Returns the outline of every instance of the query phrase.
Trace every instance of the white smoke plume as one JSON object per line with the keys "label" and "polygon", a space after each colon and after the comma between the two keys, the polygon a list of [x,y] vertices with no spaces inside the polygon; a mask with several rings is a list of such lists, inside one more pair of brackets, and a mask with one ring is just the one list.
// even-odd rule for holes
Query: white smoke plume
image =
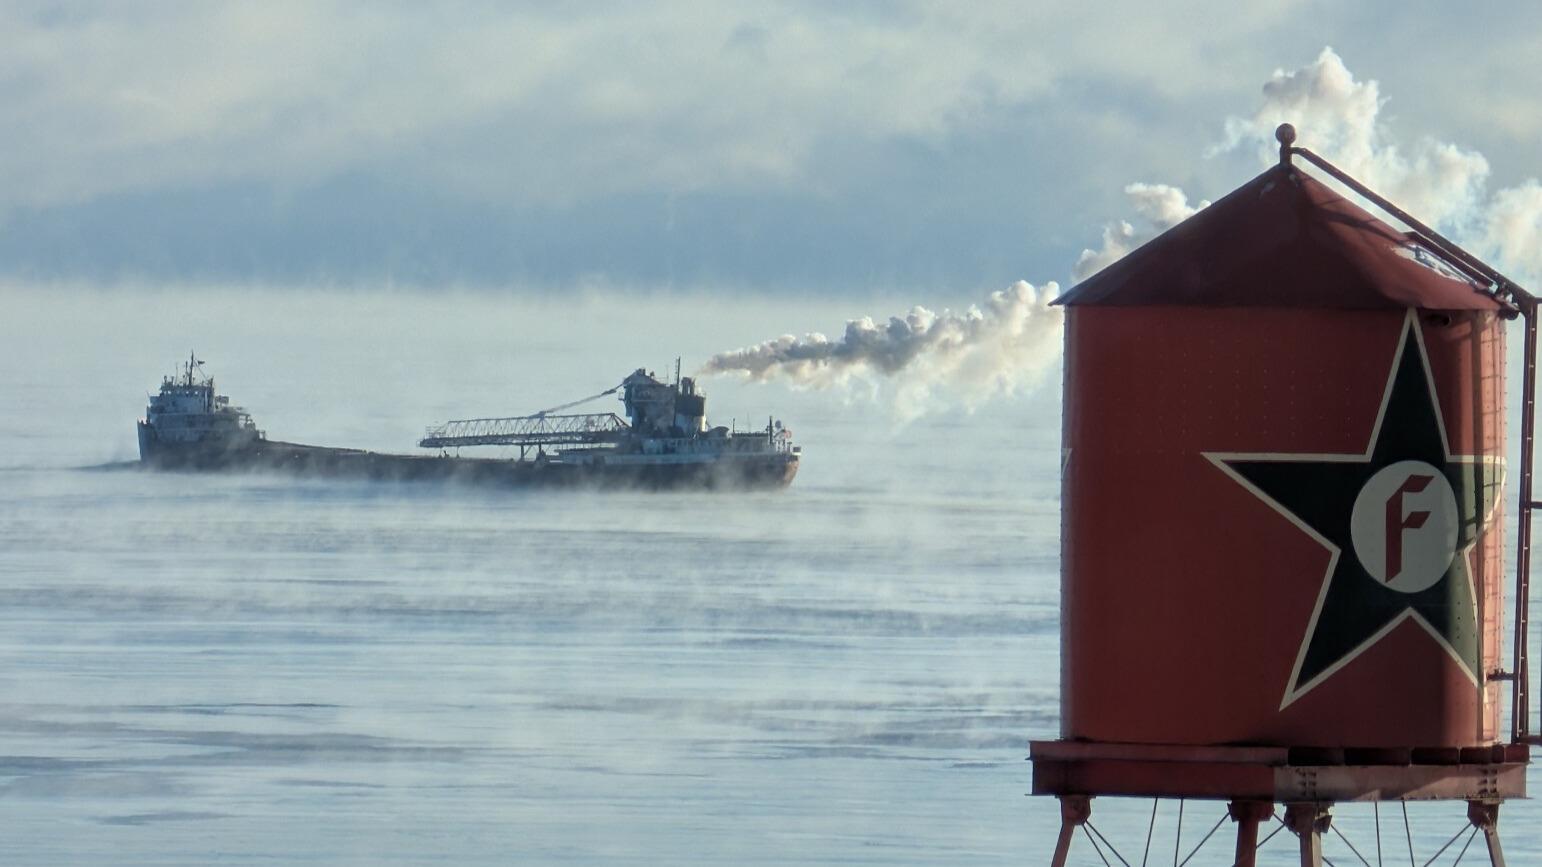
{"label": "white smoke plume", "polygon": [[1143,244],[1207,206],[1209,201],[1201,201],[1198,205],[1190,206],[1186,195],[1180,188],[1164,184],[1132,183],[1123,190],[1142,221],[1139,228],[1127,221],[1120,221],[1106,225],[1103,231],[1102,245],[1098,250],[1084,249],[1073,268],[1073,278],[1079,282],[1096,273]]}
{"label": "white smoke plume", "polygon": [[1407,147],[1398,145],[1379,118],[1384,102],[1376,80],[1357,81],[1333,49],[1325,48],[1313,63],[1292,72],[1277,70],[1263,88],[1264,105],[1250,118],[1233,118],[1227,122],[1225,148],[1256,146],[1261,161],[1268,163],[1278,158],[1273,129],[1281,122],[1295,123],[1301,144],[1321,154],[1418,218],[1447,234],[1533,290],[1542,271],[1536,255],[1542,251],[1542,187],[1534,180],[1490,194],[1487,187],[1489,164],[1480,153],[1426,137]]}
{"label": "white smoke plume", "polygon": [[1297,126],[1300,144],[1320,154],[1423,221],[1441,228],[1469,234],[1485,203],[1484,189],[1489,170],[1488,161],[1479,153],[1426,137],[1405,148],[1394,142],[1378,118],[1385,101],[1375,80],[1357,81],[1333,49],[1325,48],[1313,63],[1293,71],[1277,70],[1263,88],[1264,102],[1252,117],[1228,119],[1224,149],[1255,147],[1262,165],[1276,162],[1279,149],[1273,133],[1280,123],[1289,122]]}
{"label": "white smoke plume", "polygon": [[[1418,218],[1442,231],[1526,286],[1537,290],[1542,272],[1542,186],[1534,180],[1489,195],[1487,188],[1489,165],[1481,153],[1425,137],[1409,146],[1397,144],[1379,116],[1385,103],[1376,80],[1357,81],[1338,54],[1326,47],[1313,62],[1293,71],[1276,70],[1262,88],[1263,102],[1251,116],[1227,119],[1224,140],[1211,153],[1254,148],[1262,168],[1278,160],[1275,128],[1288,121],[1298,130],[1298,143],[1325,157]],[[1163,185],[1134,184],[1125,189],[1145,225],[1114,222],[1105,229],[1101,248],[1082,252],[1074,273],[1078,280],[1091,275],[1188,215],[1183,191]]]}
{"label": "white smoke plume", "polygon": [[[1263,102],[1253,115],[1226,120],[1224,141],[1212,153],[1255,148],[1262,168],[1278,161],[1274,129],[1284,121],[1296,125],[1299,143],[1324,156],[1423,221],[1430,223],[1532,290],[1542,291],[1542,184],[1535,179],[1491,194],[1487,190],[1488,161],[1479,153],[1426,137],[1410,147],[1399,146],[1379,118],[1384,102],[1376,80],[1357,81],[1333,49],[1325,48],[1313,62],[1293,71],[1277,70],[1262,88]],[[867,318],[850,321],[840,341],[816,333],[799,338],[790,335],[712,358],[702,372],[709,374],[738,372],[760,381],[781,377],[796,385],[821,388],[845,384],[854,376],[894,377],[900,413],[918,415],[930,395],[945,386],[971,406],[995,395],[1014,392],[1051,364],[1060,348],[1061,313],[1044,305],[1058,292],[1053,282],[1039,290],[1021,281],[1006,291],[994,293],[982,309],[937,314],[920,306],[882,326]],[[1192,206],[1183,190],[1166,184],[1134,183],[1124,189],[1138,218],[1106,225],[1099,249],[1084,249],[1073,269],[1074,279],[1083,280],[1210,204],[1204,200]]]}
{"label": "white smoke plume", "polygon": [[1542,250],[1542,184],[1535,179],[1530,179],[1518,186],[1502,190],[1493,197],[1484,221],[1484,249],[1489,255],[1502,264],[1501,268],[1533,292],[1542,291]]}
{"label": "white smoke plume", "polygon": [[846,385],[854,378],[892,377],[896,411],[905,418],[920,415],[939,391],[946,389],[951,397],[971,408],[997,395],[1011,394],[1033,383],[1058,358],[1063,317],[1059,308],[1048,306],[1060,289],[1053,281],[1039,288],[1020,280],[1008,288],[991,294],[983,303],[960,312],[945,310],[939,313],[920,306],[880,324],[869,317],[850,320],[837,341],[815,332],[801,337],[786,335],[751,347],[720,353],[709,359],[700,372],[704,375],[738,373],[760,382],[780,378],[800,387],[823,388]]}

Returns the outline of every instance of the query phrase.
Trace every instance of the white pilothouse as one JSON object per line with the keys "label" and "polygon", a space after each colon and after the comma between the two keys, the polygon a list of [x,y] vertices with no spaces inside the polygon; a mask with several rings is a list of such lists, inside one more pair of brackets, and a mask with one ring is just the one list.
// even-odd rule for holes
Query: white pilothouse
{"label": "white pilothouse", "polygon": [[203,375],[202,362],[191,352],[180,374],[163,378],[159,393],[150,397],[145,417],[138,422],[138,438],[141,460],[154,461],[174,452],[187,454],[223,452],[249,445],[265,438],[245,408],[231,405],[228,396],[216,394],[214,378]]}

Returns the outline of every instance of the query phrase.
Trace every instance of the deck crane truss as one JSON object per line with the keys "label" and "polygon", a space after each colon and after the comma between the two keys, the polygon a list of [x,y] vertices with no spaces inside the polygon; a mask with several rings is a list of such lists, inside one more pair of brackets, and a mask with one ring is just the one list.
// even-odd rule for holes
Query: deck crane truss
{"label": "deck crane truss", "polygon": [[564,445],[607,444],[622,441],[630,429],[626,422],[614,413],[551,415],[540,413],[527,416],[454,420],[428,429],[419,446],[426,448],[455,448],[464,446],[495,445],[529,447]]}
{"label": "deck crane truss", "polygon": [[[533,415],[456,420],[428,428],[419,445],[424,448],[447,449],[475,446],[518,447],[520,463],[534,458],[536,464],[593,467],[612,461],[656,473],[663,467],[691,465],[702,467],[736,467],[729,472],[766,472],[782,476],[797,464],[800,448],[791,444],[791,432],[769,418],[765,430],[740,432],[724,426],[708,427],[704,395],[697,390],[694,378],[678,376],[674,384],[661,381],[644,369],[638,369],[617,385],[592,396],[546,409]],[[625,418],[613,412],[568,414],[564,410],[621,392]]]}

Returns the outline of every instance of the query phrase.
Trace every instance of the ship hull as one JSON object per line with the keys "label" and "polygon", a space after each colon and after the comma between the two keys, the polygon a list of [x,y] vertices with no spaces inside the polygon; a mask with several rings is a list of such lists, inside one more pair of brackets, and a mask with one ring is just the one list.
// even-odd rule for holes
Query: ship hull
{"label": "ship hull", "polygon": [[452,482],[515,488],[544,487],[663,490],[681,489],[734,490],[783,488],[791,483],[798,470],[799,456],[782,453],[735,457],[690,463],[662,463],[637,460],[582,463],[396,454],[260,440],[235,445],[170,443],[159,440],[151,427],[140,421],[139,438],[142,465],[148,469],[191,472],[264,472],[311,478],[331,478],[407,482]]}

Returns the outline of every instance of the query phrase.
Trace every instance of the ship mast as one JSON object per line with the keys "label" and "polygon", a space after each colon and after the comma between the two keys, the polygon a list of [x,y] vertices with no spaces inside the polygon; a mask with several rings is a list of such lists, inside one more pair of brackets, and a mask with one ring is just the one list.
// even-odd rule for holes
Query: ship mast
{"label": "ship mast", "polygon": [[196,350],[190,350],[189,359],[185,367],[185,373],[182,384],[188,386],[194,385],[194,369],[202,365],[196,358]]}

